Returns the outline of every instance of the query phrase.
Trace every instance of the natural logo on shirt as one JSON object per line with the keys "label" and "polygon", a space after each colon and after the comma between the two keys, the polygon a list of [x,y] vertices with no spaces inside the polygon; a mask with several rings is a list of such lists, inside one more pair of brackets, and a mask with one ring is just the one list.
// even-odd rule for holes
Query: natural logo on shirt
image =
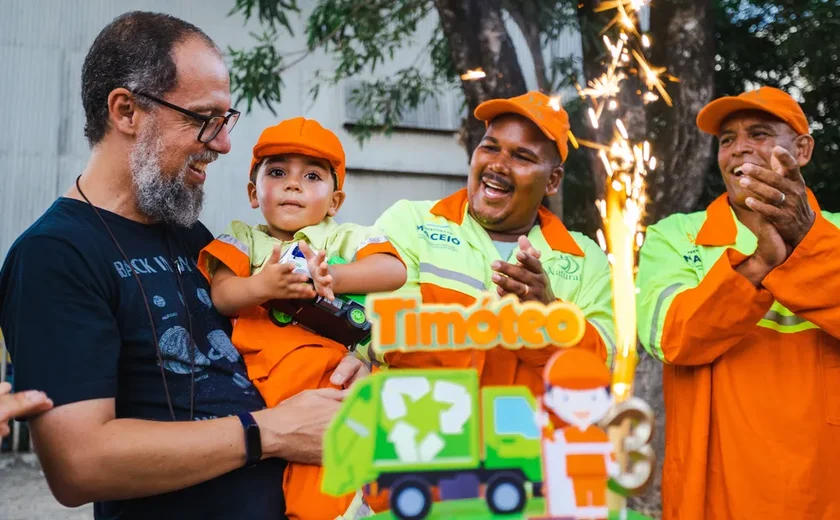
{"label": "natural logo on shirt", "polygon": [[554,262],[545,266],[545,270],[552,276],[559,277],[565,280],[575,281],[580,280],[580,276],[581,266],[579,261],[571,255],[567,255],[563,254]]}
{"label": "natural logo on shirt", "polygon": [[699,250],[695,247],[686,253],[682,254],[684,259],[690,266],[696,270],[702,270],[702,261],[699,255]]}
{"label": "natural logo on shirt", "polygon": [[417,228],[418,235],[432,247],[456,250],[461,244],[461,240],[453,235],[450,227],[446,225],[426,224],[419,224]]}

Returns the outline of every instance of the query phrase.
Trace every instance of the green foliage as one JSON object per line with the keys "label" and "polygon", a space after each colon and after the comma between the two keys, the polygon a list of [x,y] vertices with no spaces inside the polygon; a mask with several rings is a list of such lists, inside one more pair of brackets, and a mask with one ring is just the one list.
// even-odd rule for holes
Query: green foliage
{"label": "green foliage", "polygon": [[[802,171],[807,183],[819,199],[823,208],[834,211],[840,210],[840,183],[832,174],[840,161],[840,96],[836,92],[840,81],[840,3],[836,0],[778,0],[771,2],[736,0],[717,0],[715,30],[718,43],[716,70],[716,96],[737,94],[758,84],[779,87],[798,97],[809,121],[816,145],[811,163]],[[700,207],[704,207],[713,198],[723,192],[723,185],[716,163],[710,170]]]}
{"label": "green foliage", "polygon": [[357,0],[320,0],[309,18],[306,31],[309,49],[322,45],[324,50],[335,54],[338,61],[334,79],[338,80],[364,72],[374,72],[377,66],[393,59],[395,51],[410,43],[419,23],[434,6],[429,0],[383,0],[371,2],[364,2]]}
{"label": "green foliage", "polygon": [[[248,19],[256,13],[261,23],[268,26],[262,35],[255,36],[257,43],[253,48],[241,50],[228,48],[232,64],[232,89],[237,101],[245,100],[247,113],[253,109],[253,102],[274,111],[273,106],[281,101],[283,72],[320,48],[334,58],[335,66],[328,71],[317,70],[309,94],[315,99],[322,83],[336,84],[346,78],[371,73],[394,58],[399,49],[413,44],[418,25],[434,8],[432,0],[319,0],[305,22],[306,49],[287,55],[279,54],[274,47],[280,39],[276,26],[281,25],[293,35],[288,16],[291,12],[299,12],[295,1],[287,2],[276,0],[237,0],[237,6],[232,13],[239,12]],[[365,80],[351,94],[350,101],[365,109],[361,118],[350,130],[362,143],[375,133],[390,133],[406,111],[415,108],[445,87],[450,87],[458,77],[450,61],[448,43],[438,26],[411,66],[405,67],[385,79]],[[424,73],[415,63],[422,57],[430,58],[432,72]],[[294,61],[285,61],[295,55]]]}
{"label": "green foliage", "polygon": [[272,113],[276,115],[273,105],[281,101],[281,95],[284,84],[282,77],[283,56],[278,53],[275,44],[277,38],[276,31],[272,26],[263,35],[252,35],[256,40],[256,44],[251,50],[239,50],[228,48],[228,53],[231,60],[231,90],[236,96],[234,104],[238,105],[242,100],[246,100],[246,111],[250,113],[254,102],[269,109]]}
{"label": "green foliage", "polygon": [[[345,78],[369,75],[394,58],[397,51],[415,43],[418,24],[436,8],[432,0],[318,0],[305,22],[306,48],[296,52],[281,54],[275,47],[282,39],[281,28],[294,35],[292,16],[301,12],[296,0],[237,0],[231,14],[240,14],[248,21],[254,16],[265,29],[260,35],[252,34],[257,44],[247,49],[228,49],[232,71],[231,85],[236,103],[245,100],[247,112],[253,111],[253,103],[273,111],[282,98],[284,72],[317,50],[323,50],[334,59],[334,68],[316,71],[309,93],[315,100],[322,84],[336,84]],[[411,64],[382,79],[365,79],[351,94],[350,101],[363,109],[363,114],[350,130],[362,143],[376,133],[389,134],[400,122],[403,115],[437,94],[460,85],[459,73],[452,64],[449,44],[439,24]],[[508,3],[508,9],[521,9],[526,18],[538,22],[543,43],[557,37],[565,28],[575,24],[575,4],[569,0],[517,0]],[[574,84],[570,80],[577,72],[571,59],[559,59],[547,65],[550,83],[559,87]],[[431,67],[421,67],[425,60]]]}
{"label": "green foliage", "polygon": [[402,119],[406,109],[416,107],[435,95],[439,88],[439,80],[433,75],[424,75],[415,67],[400,70],[390,78],[363,82],[361,87],[352,90],[349,101],[359,107],[364,107],[363,114],[352,131],[361,143],[370,138],[374,132],[381,132],[388,136]]}
{"label": "green foliage", "polygon": [[[812,162],[805,170],[806,180],[826,208],[840,209],[840,183],[831,179],[832,168],[840,162],[840,97],[836,93],[840,72],[840,5],[837,0],[715,0],[715,28],[717,48],[716,96],[736,94],[755,84],[778,86],[801,96],[803,108],[812,122],[812,131],[817,143]],[[232,64],[232,88],[237,101],[246,100],[248,112],[254,103],[270,109],[282,100],[283,72],[320,48],[334,58],[336,66],[316,71],[310,94],[315,99],[322,84],[334,84],[348,77],[368,77],[402,48],[416,43],[418,24],[436,8],[431,0],[317,0],[309,17],[298,25],[305,27],[307,48],[282,55],[276,48],[284,30],[293,35],[293,16],[300,13],[297,0],[236,0],[231,14],[239,13],[248,20],[255,16],[265,29],[251,49],[228,49]],[[350,100],[365,111],[351,130],[362,143],[376,133],[390,133],[405,114],[443,90],[459,85],[459,72],[452,65],[449,43],[439,25],[414,59],[385,79],[366,79],[352,92]],[[579,4],[570,0],[507,0],[502,6],[518,15],[519,23],[535,23],[544,45],[569,27],[577,27],[586,48],[601,47],[599,31],[603,28],[603,16],[582,17],[579,21],[575,14]],[[572,228],[586,227],[595,189],[583,154],[571,153],[564,183],[565,217]],[[549,85],[556,91],[582,80],[580,63],[562,57],[546,64]],[[698,210],[724,190],[716,165],[710,169]],[[586,118],[576,101],[566,106],[573,126]],[[652,122],[652,133],[668,131]],[[421,66],[426,59],[431,67]]]}
{"label": "green foliage", "polygon": [[250,19],[255,8],[257,9],[258,18],[260,23],[269,25],[270,29],[276,29],[277,24],[281,25],[287,29],[290,34],[294,34],[287,16],[289,12],[297,13],[301,12],[297,4],[297,0],[286,1],[282,0],[236,0],[235,5],[229,14],[241,13],[244,17],[246,21]]}

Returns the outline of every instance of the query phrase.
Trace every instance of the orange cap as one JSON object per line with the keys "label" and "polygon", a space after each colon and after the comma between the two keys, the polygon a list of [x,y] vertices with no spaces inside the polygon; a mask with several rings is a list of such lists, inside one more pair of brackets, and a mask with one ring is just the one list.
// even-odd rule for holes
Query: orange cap
{"label": "orange cap", "polygon": [[274,126],[265,128],[253,149],[253,154],[249,176],[260,160],[266,157],[288,153],[296,153],[326,159],[335,170],[337,181],[337,188],[342,189],[345,176],[345,154],[342,146],[337,136],[329,130],[324,128],[315,120],[298,117],[291,119],[285,120]]}
{"label": "orange cap", "polygon": [[807,119],[799,104],[787,92],[771,87],[764,86],[756,90],[745,92],[737,96],[727,96],[712,101],[699,112],[696,119],[697,126],[704,132],[714,135],[718,135],[721,123],[732,113],[742,110],[758,110],[774,115],[786,123],[799,135],[809,134],[809,127]]}
{"label": "orange cap", "polygon": [[587,390],[611,386],[611,376],[609,370],[601,358],[591,351],[576,347],[562,349],[549,360],[544,369],[544,380],[548,385],[577,390]]}
{"label": "orange cap", "polygon": [[502,113],[515,113],[527,118],[536,124],[548,138],[555,142],[562,161],[565,161],[568,154],[568,133],[570,129],[568,114],[558,103],[552,106],[551,98],[540,92],[532,91],[525,94],[508,99],[494,99],[483,102],[474,110],[474,116],[488,125],[491,120]]}

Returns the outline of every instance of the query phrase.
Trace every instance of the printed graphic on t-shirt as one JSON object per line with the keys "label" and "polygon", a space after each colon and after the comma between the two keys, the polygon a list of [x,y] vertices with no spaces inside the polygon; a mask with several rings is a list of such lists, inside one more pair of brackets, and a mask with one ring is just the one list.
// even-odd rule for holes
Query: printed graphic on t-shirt
{"label": "printed graphic on t-shirt", "polygon": [[[133,291],[138,287],[133,273],[137,274],[143,286],[153,314],[164,370],[174,377],[166,383],[180,389],[184,384],[189,385],[190,373],[194,370],[196,396],[208,396],[213,401],[223,401],[219,398],[230,392],[245,392],[256,395],[256,391],[246,374],[240,355],[223,328],[225,318],[214,311],[209,290],[199,272],[194,259],[181,255],[171,259],[163,255],[113,260],[112,265],[125,291]],[[196,412],[198,418],[212,418],[218,415]],[[186,297],[181,292],[177,277],[181,278]],[[192,319],[193,337],[189,337],[189,319]],[[187,315],[185,307],[189,307],[190,315]],[[174,376],[186,376],[180,380]]]}

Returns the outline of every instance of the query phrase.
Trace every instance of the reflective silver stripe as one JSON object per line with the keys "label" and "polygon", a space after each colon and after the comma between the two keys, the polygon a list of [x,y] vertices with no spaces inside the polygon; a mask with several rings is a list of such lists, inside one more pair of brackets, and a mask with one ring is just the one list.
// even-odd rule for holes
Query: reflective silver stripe
{"label": "reflective silver stripe", "polygon": [[241,252],[247,256],[249,256],[249,248],[245,244],[238,240],[234,236],[227,234],[222,234],[216,238],[222,242],[227,243],[234,246]]}
{"label": "reflective silver stripe", "polygon": [[369,237],[360,243],[356,249],[354,253],[354,258],[351,260],[356,261],[356,254],[364,248],[370,245],[375,244],[379,244],[388,242],[388,238],[384,235],[375,236]]}
{"label": "reflective silver stripe", "polygon": [[419,263],[419,271],[422,273],[426,273],[433,274],[439,277],[460,282],[466,284],[479,290],[485,290],[485,284],[481,281],[459,272],[441,268],[429,263]]}
{"label": "reflective silver stripe", "polygon": [[367,246],[373,244],[379,244],[384,243],[388,241],[387,237],[383,235],[378,235],[380,236],[375,236],[369,237],[360,243],[356,250],[357,252]]}
{"label": "reflective silver stripe", "polygon": [[806,322],[807,320],[794,315],[789,316],[781,314],[778,312],[773,310],[769,310],[765,315],[763,319],[771,321],[783,326],[793,326],[801,324]]}
{"label": "reflective silver stripe", "polygon": [[608,353],[610,364],[611,370],[614,362],[615,357],[616,347],[613,339],[606,332],[604,328],[595,320],[590,319],[586,320],[593,325],[598,331],[607,344],[609,350]]}
{"label": "reflective silver stripe", "polygon": [[651,350],[660,354],[660,358],[664,360],[664,352],[662,352],[661,347],[656,347],[657,331],[657,326],[659,319],[659,315],[665,300],[679,288],[684,284],[679,283],[675,283],[665,289],[660,294],[657,300],[653,315],[651,330],[650,342]]}

